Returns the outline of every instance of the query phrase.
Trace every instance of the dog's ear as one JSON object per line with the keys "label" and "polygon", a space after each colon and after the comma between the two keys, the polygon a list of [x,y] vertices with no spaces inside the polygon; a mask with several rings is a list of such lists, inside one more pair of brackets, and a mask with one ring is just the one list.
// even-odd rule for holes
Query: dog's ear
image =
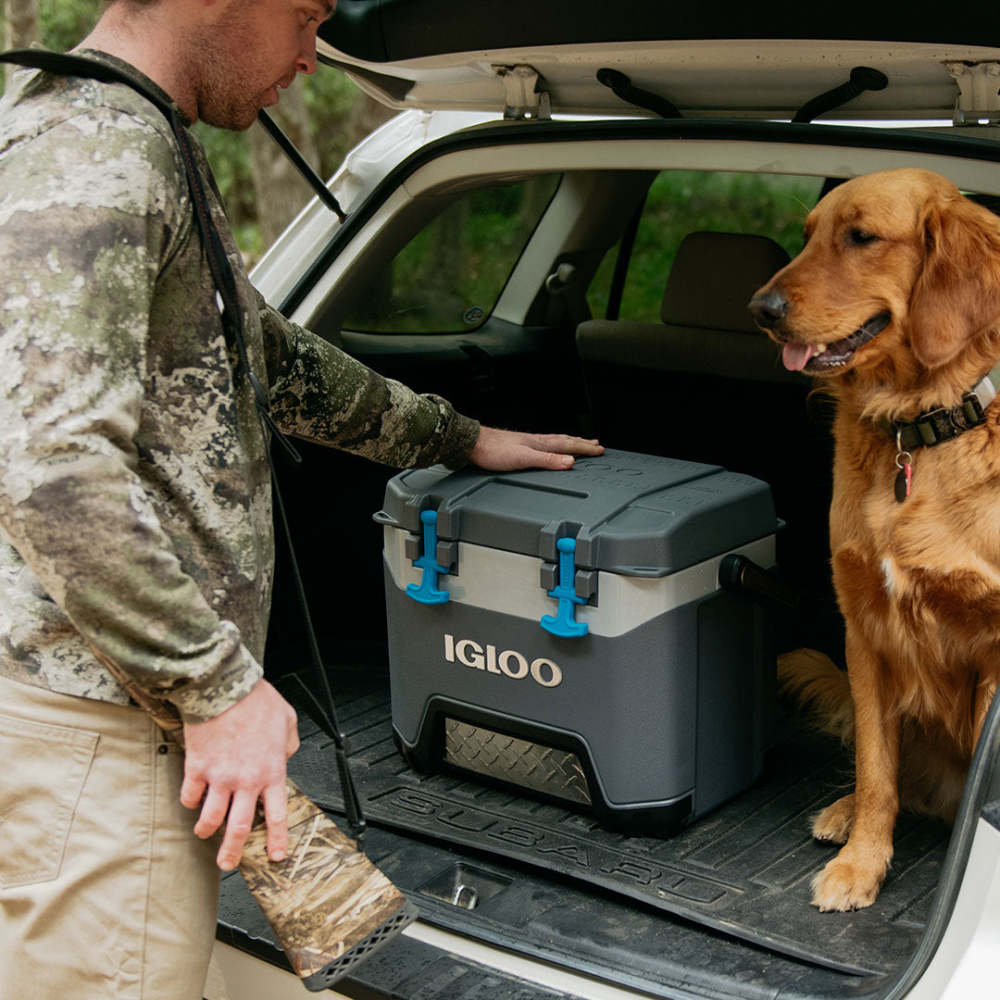
{"label": "dog's ear", "polygon": [[959,195],[951,198],[940,198],[929,205],[924,218],[925,261],[910,298],[908,321],[911,348],[918,361],[932,369],[951,361],[971,338],[1000,316],[1000,221],[985,209]]}

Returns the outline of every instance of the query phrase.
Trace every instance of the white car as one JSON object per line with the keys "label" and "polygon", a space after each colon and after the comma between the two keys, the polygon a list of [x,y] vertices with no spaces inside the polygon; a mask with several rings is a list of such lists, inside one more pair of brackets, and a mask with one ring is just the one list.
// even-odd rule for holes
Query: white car
{"label": "white car", "polygon": [[[744,308],[752,292],[801,245],[801,222],[823,192],[844,178],[889,167],[918,166],[941,172],[986,206],[1000,206],[1000,15],[991,12],[812,10],[801,5],[674,9],[655,2],[456,3],[451,0],[342,0],[321,33],[319,72],[347,72],[363,89],[403,112],[358,146],[327,185],[346,213],[345,222],[316,198],[262,260],[253,277],[270,302],[375,368],[492,425],[595,434],[612,447],[722,465],[769,482],[784,528],[778,535],[777,566],[799,596],[798,611],[777,620],[778,643],[811,645],[842,661],[842,626],[831,593],[826,531],[830,484],[829,412],[803,377],[786,372]],[[851,753],[810,729],[791,704],[756,722],[769,733],[763,773],[745,792],[669,836],[613,828],[582,808],[442,767],[429,774],[410,768],[394,743],[389,705],[379,511],[389,470],[306,445],[307,469],[284,477],[305,578],[370,822],[369,854],[420,908],[420,920],[336,988],[341,996],[406,1000],[500,998],[890,998],[980,1000],[1000,994],[1000,710],[990,711],[954,828],[904,815],[897,826],[893,868],[875,905],[853,913],[820,913],[810,905],[809,880],[832,853],[809,836],[809,817],[853,782]],[[225,879],[210,1000],[274,1000],[303,994],[237,875]],[[322,805],[340,808],[335,768],[324,738],[303,712],[303,748],[290,765],[294,776]],[[267,668],[279,678],[303,664],[294,600],[284,597],[280,576]]]}

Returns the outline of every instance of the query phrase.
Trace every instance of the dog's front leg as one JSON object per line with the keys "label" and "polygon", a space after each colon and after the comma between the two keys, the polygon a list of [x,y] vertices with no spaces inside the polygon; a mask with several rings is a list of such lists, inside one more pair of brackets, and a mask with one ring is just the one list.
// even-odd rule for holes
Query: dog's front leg
{"label": "dog's front leg", "polygon": [[838,854],[817,876],[813,884],[813,903],[824,911],[846,911],[868,906],[875,900],[892,858],[892,835],[898,811],[899,720],[892,706],[888,705],[882,680],[880,659],[855,630],[848,629],[846,648],[849,678],[855,709],[855,742],[856,780],[853,821],[847,843]]}

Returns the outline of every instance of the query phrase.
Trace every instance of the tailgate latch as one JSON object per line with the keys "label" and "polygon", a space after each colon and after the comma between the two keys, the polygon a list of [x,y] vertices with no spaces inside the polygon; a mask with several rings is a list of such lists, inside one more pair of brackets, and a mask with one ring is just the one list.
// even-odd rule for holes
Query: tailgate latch
{"label": "tailgate latch", "polygon": [[958,85],[959,93],[953,117],[954,125],[995,125],[1000,123],[1000,61],[970,63],[960,62],[945,62],[945,66]]}
{"label": "tailgate latch", "polygon": [[491,68],[499,78],[504,88],[505,101],[504,118],[514,120],[551,120],[551,106],[549,94],[545,88],[543,79],[534,68],[526,65],[507,66],[495,65]]}

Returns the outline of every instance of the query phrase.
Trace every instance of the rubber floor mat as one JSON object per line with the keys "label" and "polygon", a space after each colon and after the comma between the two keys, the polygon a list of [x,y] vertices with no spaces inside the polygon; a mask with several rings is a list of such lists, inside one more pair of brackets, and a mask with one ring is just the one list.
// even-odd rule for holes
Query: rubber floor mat
{"label": "rubber floor mat", "polygon": [[[584,882],[781,953],[841,971],[859,974],[890,973],[910,957],[922,934],[940,874],[949,832],[944,824],[903,815],[897,825],[893,866],[877,901],[867,909],[849,913],[819,913],[810,903],[810,879],[836,851],[809,836],[810,815],[851,789],[852,761],[835,740],[796,728],[786,733],[769,753],[764,776],[750,790],[668,839],[627,835],[603,828],[587,814],[532,799],[449,771],[427,776],[409,768],[394,747],[384,678],[365,681],[336,684],[341,725],[350,742],[352,772],[369,819],[386,826],[510,859]],[[289,763],[290,775],[323,807],[342,811],[342,799],[330,740],[310,723],[294,688],[282,687],[300,710],[302,747]]]}

